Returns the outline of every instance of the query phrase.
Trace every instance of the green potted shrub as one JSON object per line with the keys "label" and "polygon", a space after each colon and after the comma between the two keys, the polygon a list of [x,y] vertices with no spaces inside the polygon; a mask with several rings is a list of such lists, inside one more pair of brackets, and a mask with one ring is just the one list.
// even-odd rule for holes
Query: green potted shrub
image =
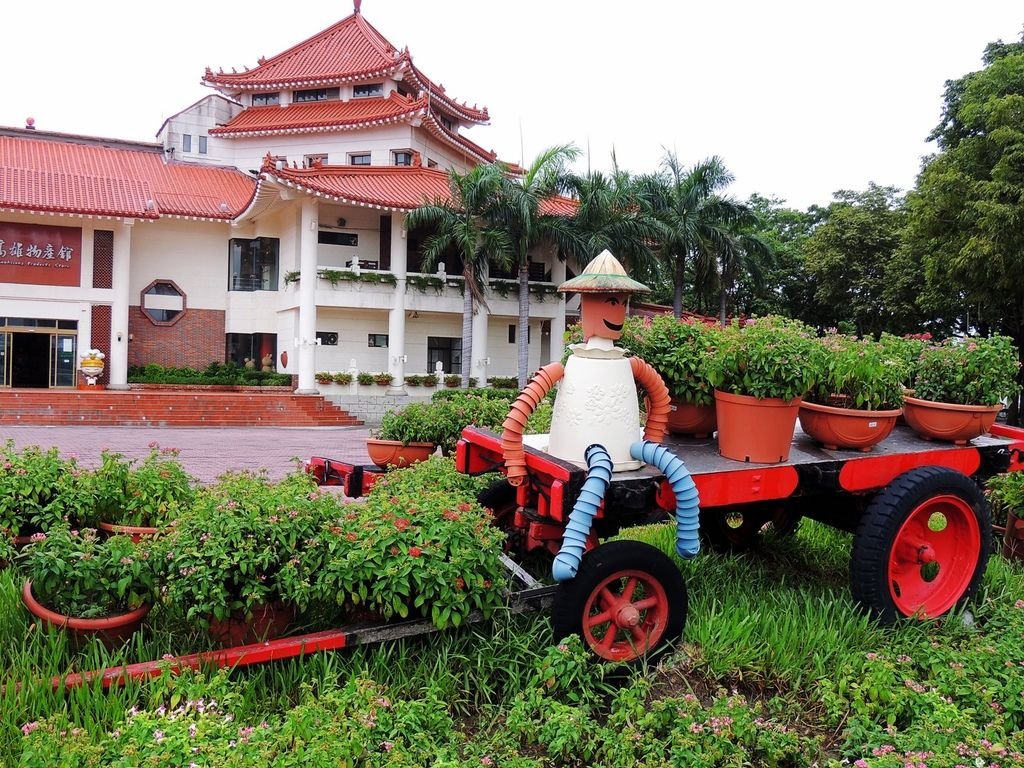
{"label": "green potted shrub", "polygon": [[138,541],[141,537],[155,535],[192,503],[196,481],[186,472],[178,459],[179,451],[172,448],[162,449],[155,443],[151,443],[149,454],[140,461],[133,459],[129,460],[119,453],[102,451],[100,466],[91,472],[83,473],[83,484],[90,488],[94,507],[89,523],[108,533],[125,534]]}
{"label": "green potted shrub", "polygon": [[333,375],[333,382],[340,385],[349,385],[353,382],[353,377],[351,373],[347,372],[340,372]]}
{"label": "green potted shrub", "polygon": [[443,380],[446,387],[452,388],[456,388],[460,386],[462,378],[460,374],[453,374],[455,373],[445,375]]}
{"label": "green potted shrub", "polygon": [[151,607],[156,587],[155,563],[148,546],[135,544],[130,537],[117,535],[104,539],[92,528],[76,529],[64,525],[34,535],[19,557],[26,579],[21,596],[28,610],[48,627],[68,629],[77,640],[97,637],[110,646],[123,642],[140,626]]}
{"label": "green potted shrub", "polygon": [[262,475],[250,472],[225,473],[216,483],[200,490],[191,508],[172,523],[165,533],[153,541],[153,554],[159,569],[163,600],[184,608],[187,620],[207,629],[213,638],[228,646],[258,641],[282,634],[298,612],[304,611],[312,599],[311,584],[295,577],[324,524],[339,514],[334,497],[320,492],[312,477],[298,471],[278,482],[270,482]]}
{"label": "green potted shrub", "polygon": [[427,374],[422,377],[422,385],[425,387],[436,387],[438,383],[438,379],[436,374]]}
{"label": "green potted shrub", "polygon": [[366,386],[374,384],[375,376],[373,373],[360,371],[357,375],[357,380],[358,384]]}
{"label": "green potted shrub", "polygon": [[19,545],[26,543],[32,533],[46,531],[69,520],[77,521],[92,507],[92,500],[79,481],[80,472],[74,460],[61,457],[56,446],[44,451],[34,444],[18,450],[12,440],[7,440],[0,452],[0,530],[8,531]]}
{"label": "green potted shrub", "polygon": [[383,416],[380,427],[366,441],[368,453],[372,461],[382,468],[390,466],[407,466],[426,459],[436,450],[441,415],[435,407],[425,403],[412,403],[399,410],[390,411]]}
{"label": "green potted shrub", "polygon": [[708,376],[715,389],[718,444],[721,455],[735,460],[759,463],[777,463],[787,460],[802,397],[816,384],[818,376],[816,369],[816,336],[812,329],[797,321],[769,315],[742,326],[736,322],[721,331],[716,355],[708,363]]}
{"label": "green potted shrub", "polygon": [[915,367],[913,384],[914,394],[904,399],[904,416],[908,425],[923,437],[962,444],[987,432],[1003,406],[1003,400],[1018,391],[1019,353],[1010,338],[1003,336],[946,341],[926,347],[920,354]]}
{"label": "green potted shrub", "polygon": [[412,374],[404,376],[404,381],[407,386],[418,387],[422,385],[422,381],[423,377],[417,374]]}
{"label": "green potted shrub", "polygon": [[635,352],[658,371],[668,388],[672,399],[667,427],[671,433],[706,438],[716,430],[714,387],[709,376],[709,364],[714,358],[720,333],[718,328],[694,319],[680,320],[670,315],[664,315],[653,319],[638,335]]}
{"label": "green potted shrub", "polygon": [[880,343],[838,334],[829,334],[819,340],[818,363],[819,379],[800,405],[799,418],[803,431],[829,449],[854,449],[867,451],[891,433],[901,412],[908,369],[903,357],[891,354],[891,349]]}

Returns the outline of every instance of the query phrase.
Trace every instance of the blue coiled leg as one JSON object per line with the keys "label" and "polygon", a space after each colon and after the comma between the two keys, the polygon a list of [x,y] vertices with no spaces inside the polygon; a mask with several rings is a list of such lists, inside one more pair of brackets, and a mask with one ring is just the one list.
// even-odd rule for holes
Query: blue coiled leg
{"label": "blue coiled leg", "polygon": [[644,440],[633,443],[630,448],[630,454],[635,459],[641,460],[656,467],[664,473],[674,493],[676,501],[676,551],[683,558],[693,558],[699,551],[699,494],[692,478],[682,461],[663,445]]}
{"label": "blue coiled leg", "polygon": [[587,447],[584,455],[588,468],[588,473],[578,498],[570,514],[559,553],[555,557],[552,567],[552,574],[555,582],[565,582],[575,577],[586,547],[586,541],[590,534],[593,520],[604,497],[611,480],[613,463],[607,450],[598,443]]}

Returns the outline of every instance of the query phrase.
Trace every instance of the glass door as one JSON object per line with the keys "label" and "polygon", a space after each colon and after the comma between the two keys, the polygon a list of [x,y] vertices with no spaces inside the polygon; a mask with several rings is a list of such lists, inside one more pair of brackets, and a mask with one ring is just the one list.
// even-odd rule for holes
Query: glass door
{"label": "glass door", "polygon": [[10,386],[10,367],[11,363],[10,346],[11,334],[0,330],[0,387]]}
{"label": "glass door", "polygon": [[51,374],[50,385],[56,387],[71,387],[75,386],[76,377],[75,370],[77,336],[70,334],[51,334],[51,363],[50,370]]}

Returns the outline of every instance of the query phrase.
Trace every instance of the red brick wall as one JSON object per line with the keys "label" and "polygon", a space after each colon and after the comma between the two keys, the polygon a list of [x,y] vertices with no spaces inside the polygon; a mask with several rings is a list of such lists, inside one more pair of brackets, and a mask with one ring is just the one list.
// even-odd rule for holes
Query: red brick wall
{"label": "red brick wall", "polygon": [[112,289],[113,253],[113,232],[105,230],[95,230],[94,236],[92,288]]}
{"label": "red brick wall", "polygon": [[128,366],[137,366],[153,363],[169,367],[186,367],[202,369],[212,362],[223,362],[225,357],[225,311],[187,308],[181,319],[169,326],[155,326],[142,312],[138,305],[129,306],[129,332],[130,336]]}
{"label": "red brick wall", "polygon": [[[112,308],[108,305],[92,305],[91,310],[91,338],[88,347],[78,350],[79,359],[89,349],[97,349],[104,353],[106,365],[103,373],[98,379],[96,383],[106,385],[109,381],[110,335],[111,334]],[[79,371],[78,375],[81,382],[85,383],[84,376]]]}

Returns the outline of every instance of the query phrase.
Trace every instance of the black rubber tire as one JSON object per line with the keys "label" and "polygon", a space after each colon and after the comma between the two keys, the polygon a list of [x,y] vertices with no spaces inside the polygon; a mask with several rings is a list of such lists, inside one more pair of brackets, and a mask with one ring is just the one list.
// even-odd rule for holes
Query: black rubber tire
{"label": "black rubber tire", "polygon": [[799,525],[800,515],[777,509],[772,510],[737,507],[726,510],[720,509],[700,510],[700,532],[702,539],[710,550],[723,554],[740,554],[754,547],[760,540],[761,534],[770,528],[774,529],[779,535],[790,535],[795,533]]}
{"label": "black rubber tire", "polygon": [[494,481],[477,494],[477,502],[482,506],[491,509],[496,517],[500,517],[516,504],[517,489],[509,484],[507,480],[502,478]]}
{"label": "black rubber tire", "polygon": [[[654,661],[670,649],[672,644],[682,635],[688,608],[688,602],[685,581],[678,567],[669,557],[655,547],[641,542],[620,540],[604,544],[585,554],[575,579],[560,585],[555,594],[552,607],[552,624],[556,642],[571,635],[580,636],[593,653],[595,660],[615,661],[631,666]],[[649,632],[652,648],[642,649],[631,646],[623,657],[611,659],[601,653],[584,630],[584,620],[588,602],[606,580],[623,572],[641,573],[645,581],[658,584],[664,592],[664,604],[667,608],[665,622]],[[641,623],[654,614],[642,613]]]}
{"label": "black rubber tire", "polygon": [[927,466],[913,469],[897,477],[871,501],[862,516],[853,540],[850,569],[850,586],[854,601],[882,624],[892,624],[915,613],[902,610],[893,598],[892,591],[899,586],[890,584],[889,573],[890,558],[899,533],[914,510],[932,498],[945,495],[957,497],[969,506],[976,520],[980,536],[977,556],[968,583],[945,613],[960,607],[974,596],[984,575],[990,552],[988,539],[991,535],[991,514],[983,492],[971,478],[954,469],[935,466]]}

